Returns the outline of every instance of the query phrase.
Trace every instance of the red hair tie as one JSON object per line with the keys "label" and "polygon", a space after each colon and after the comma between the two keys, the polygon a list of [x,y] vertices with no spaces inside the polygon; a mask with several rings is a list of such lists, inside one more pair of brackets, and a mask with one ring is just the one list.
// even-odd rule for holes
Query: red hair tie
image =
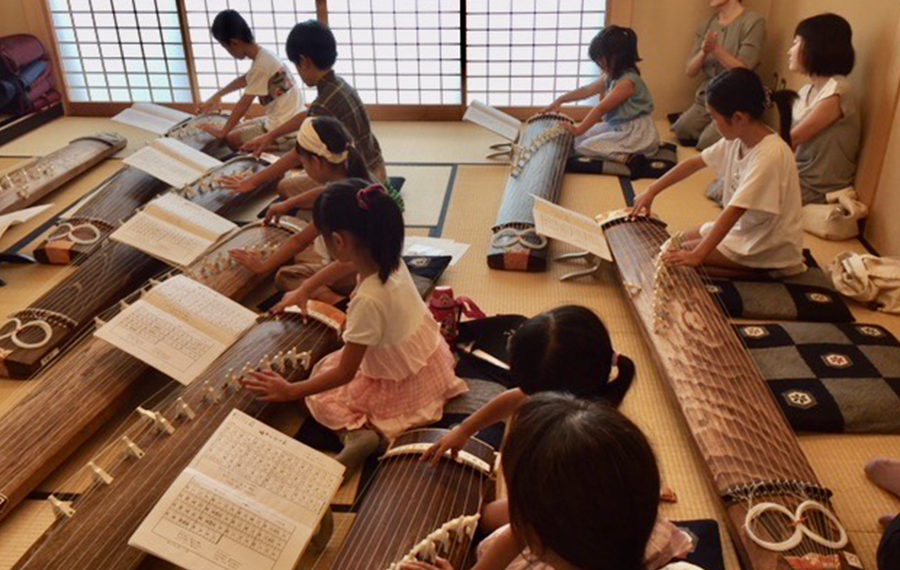
{"label": "red hair tie", "polygon": [[387,194],[385,188],[379,184],[373,184],[358,191],[357,196],[358,206],[364,211],[368,211],[371,199],[372,196],[378,194]]}

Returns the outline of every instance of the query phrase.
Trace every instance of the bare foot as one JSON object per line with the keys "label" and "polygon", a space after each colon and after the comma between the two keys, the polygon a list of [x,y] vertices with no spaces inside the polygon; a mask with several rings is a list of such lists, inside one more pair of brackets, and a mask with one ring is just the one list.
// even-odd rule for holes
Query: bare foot
{"label": "bare foot", "polygon": [[900,498],[900,461],[883,458],[879,458],[868,463],[865,469],[868,478],[879,487],[893,494]]}
{"label": "bare foot", "polygon": [[879,524],[885,529],[892,524],[895,518],[896,518],[900,515],[886,515],[879,518]]}

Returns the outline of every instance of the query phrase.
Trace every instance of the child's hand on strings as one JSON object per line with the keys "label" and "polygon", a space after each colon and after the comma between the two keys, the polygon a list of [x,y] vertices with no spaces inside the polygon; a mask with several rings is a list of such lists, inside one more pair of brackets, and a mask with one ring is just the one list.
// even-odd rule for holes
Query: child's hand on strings
{"label": "child's hand on strings", "polygon": [[220,141],[226,138],[227,134],[221,129],[209,124],[202,124],[197,128],[208,133],[215,138]]}
{"label": "child's hand on strings", "polygon": [[219,182],[223,188],[231,190],[233,194],[239,195],[249,193],[256,189],[256,185],[251,176],[235,175],[228,175],[220,177]]}
{"label": "child's hand on strings", "polygon": [[264,260],[261,252],[254,251],[250,251],[243,249],[234,249],[229,252],[231,257],[238,263],[252,272],[259,275],[269,272]]}
{"label": "child's hand on strings", "polygon": [[213,97],[204,103],[198,105],[197,111],[199,114],[203,114],[208,113],[219,110],[221,106],[221,99],[217,97]]}
{"label": "child's hand on strings", "polygon": [[419,561],[411,562],[405,562],[400,565],[401,570],[454,570],[451,564],[446,560],[442,558],[437,558],[435,564],[431,564]]}
{"label": "child's hand on strings", "polygon": [[702,265],[703,259],[701,256],[696,253],[696,249],[691,250],[682,250],[667,252],[661,256],[661,260],[667,265],[691,267],[697,267]]}
{"label": "child's hand on strings", "polygon": [[266,224],[278,223],[281,217],[289,213],[290,209],[284,202],[279,202],[271,205],[267,210],[264,222]]}
{"label": "child's hand on strings", "polygon": [[553,102],[544,108],[541,112],[544,113],[554,113],[559,112],[562,106],[562,102],[558,100],[554,100]]}
{"label": "child's hand on strings", "polygon": [[460,450],[466,445],[470,438],[458,425],[429,448],[425,452],[421,457],[421,461],[430,461],[433,466],[437,466],[440,460],[449,451],[450,457],[455,458]]}
{"label": "child's hand on strings", "polygon": [[297,306],[305,319],[308,315],[308,309],[307,307],[310,296],[305,287],[301,285],[300,287],[285,294],[280,302],[271,309],[271,313],[281,313],[291,306]]}
{"label": "child's hand on strings", "polygon": [[249,376],[245,376],[241,381],[243,387],[257,394],[257,399],[267,402],[285,402],[299,399],[295,391],[296,385],[290,383],[281,375],[271,370],[264,370],[250,372]]}
{"label": "child's hand on strings", "polygon": [[240,149],[242,152],[249,153],[258,158],[265,150],[273,142],[268,134],[266,134],[255,138],[245,143]]}
{"label": "child's hand on strings", "polygon": [[639,217],[650,217],[652,212],[651,211],[653,201],[655,198],[655,194],[649,191],[647,191],[637,196],[629,215],[629,219],[635,219]]}

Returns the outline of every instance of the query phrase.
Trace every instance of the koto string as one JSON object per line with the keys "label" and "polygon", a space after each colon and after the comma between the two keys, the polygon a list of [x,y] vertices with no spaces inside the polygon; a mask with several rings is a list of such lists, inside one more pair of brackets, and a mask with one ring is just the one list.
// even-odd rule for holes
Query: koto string
{"label": "koto string", "polygon": [[[222,402],[216,405],[212,405],[201,408],[203,387],[202,379],[208,380],[211,376],[213,380],[216,374],[221,373],[222,364],[221,363],[222,359],[221,358],[217,366],[212,367],[216,368],[215,372],[205,374],[193,384],[190,386],[195,388],[191,393],[190,397],[199,394],[198,401],[193,405],[197,406],[197,410],[202,410],[202,412],[198,412],[198,416],[192,422],[196,422],[200,420],[201,416],[205,416],[208,411],[217,409],[222,410],[217,406],[228,406],[233,400],[241,398],[240,397],[238,392],[233,392],[231,396],[228,397],[224,403]],[[129,482],[129,476],[137,465],[138,461],[136,461],[122,474],[117,474],[116,479],[121,478],[124,482]],[[191,440],[192,445],[185,445],[186,450],[185,453],[195,453],[197,449],[193,446],[196,444],[196,439],[203,436],[205,434],[199,433]],[[103,508],[102,503],[109,503],[106,508],[112,508],[118,499],[115,497],[108,497],[101,498],[101,508]],[[152,470],[155,472],[167,463],[167,457],[155,458],[156,464],[156,469]],[[246,358],[254,352],[253,347],[242,350],[239,360]],[[295,342],[298,338],[302,338],[312,333],[303,331],[299,334],[292,335],[292,342]],[[143,444],[148,453],[154,448],[153,442],[149,445]],[[70,521],[63,521],[64,524],[70,524],[77,521],[77,516]],[[187,422],[181,425],[181,429],[185,429],[189,426],[191,422]],[[248,402],[244,402],[245,407],[249,403],[253,402],[254,398],[250,397]],[[163,415],[169,414],[169,416],[174,418],[169,411],[164,410]],[[222,387],[227,383],[224,379],[218,387]],[[228,359],[228,365],[233,364],[232,359]],[[158,435],[154,440],[154,442],[160,440]],[[332,333],[326,333],[326,335],[321,336],[320,340],[325,336]],[[81,499],[83,500],[87,500],[87,495]],[[320,342],[316,341],[316,348]],[[153,488],[158,488],[158,485]]]}
{"label": "koto string", "polygon": [[[246,393],[244,390],[235,391],[224,404],[220,403],[209,406],[208,410],[232,409],[230,402],[235,399],[241,400],[241,403],[233,407],[246,410],[251,405],[257,402],[255,395]],[[210,436],[206,436],[199,432],[194,435],[190,444],[184,446],[187,451],[183,454],[174,454],[184,458],[183,463],[187,463],[195,455]],[[128,553],[138,553],[141,558],[144,554],[123,545],[122,551],[109,567],[113,570],[120,568],[119,561]],[[128,536],[134,532],[155,504],[145,509],[139,519],[129,526]],[[315,350],[324,339],[333,333],[329,331],[319,332],[319,336],[310,350]],[[316,332],[312,330],[302,330],[299,335],[299,339],[291,344],[297,343],[307,339]],[[252,414],[257,420],[269,404],[261,402],[256,411]],[[166,481],[161,477],[161,485],[154,486],[154,490],[168,488],[172,481]],[[103,560],[103,567],[105,567],[105,561],[114,553],[112,549]],[[222,389],[226,388],[227,380],[223,380],[218,388]],[[228,416],[224,415],[222,420]]]}
{"label": "koto string", "polygon": [[[803,464],[802,461],[801,456],[799,456],[795,453],[796,454],[789,454],[788,457],[789,461],[795,465],[800,473],[810,470],[808,466]],[[749,390],[749,386],[741,386],[742,390],[750,395],[754,400],[758,402],[762,402],[767,396],[767,394],[762,393],[758,390]],[[746,353],[742,354],[738,354],[738,360],[744,360],[740,363],[745,366],[749,365],[751,368],[755,369],[755,365],[749,357],[749,354]],[[734,333],[729,326],[727,331],[720,331],[729,334],[734,335]],[[663,234],[663,240],[665,237],[665,232],[659,230],[656,235]],[[817,519],[820,522],[826,522],[822,520],[823,516],[818,516]],[[721,324],[725,320],[720,319],[716,324]],[[705,292],[705,287],[703,290],[707,301],[708,297]],[[773,424],[769,423],[767,427],[771,428]],[[773,403],[770,401],[766,402],[770,405]],[[740,339],[742,343],[743,347],[743,339]],[[799,446],[796,451],[799,452]],[[692,275],[692,276],[696,278],[696,275]],[[744,346],[744,347],[746,351],[746,347]],[[793,435],[791,431],[791,436]],[[700,286],[702,287],[702,283]],[[748,362],[746,361],[751,360]]]}
{"label": "koto string", "polygon": [[[117,359],[121,361],[112,371],[111,375],[104,376],[103,389],[97,390],[95,395],[97,400],[103,400],[103,393],[110,387],[120,380],[119,375],[124,369],[140,366],[149,370],[147,366],[126,354],[116,351],[116,355],[107,353],[107,357]],[[229,293],[235,290],[246,281],[242,271],[238,269],[215,275],[207,285]],[[56,376],[64,373],[64,378],[59,378],[48,391],[43,391],[42,396],[53,395],[57,392],[63,392],[71,388],[66,381],[69,377],[78,377],[70,373],[71,369],[61,364],[51,370],[44,382],[48,382]],[[230,244],[237,245],[238,236],[247,236],[243,233],[224,243],[204,259],[217,255]],[[76,365],[79,373],[92,364],[81,359]],[[51,418],[47,418],[47,422],[60,429],[65,429],[65,424],[61,424]],[[30,442],[26,439],[26,443],[33,443],[33,440],[40,439],[43,432],[31,432],[34,436]],[[91,334],[93,330],[89,328],[79,336],[83,338]],[[32,412],[21,405],[16,410],[20,410],[23,414]],[[15,434],[11,432],[6,435],[5,445]],[[90,400],[86,403],[93,404],[95,400]],[[261,240],[267,240],[265,233]],[[206,280],[200,276],[200,282]],[[79,345],[72,343],[73,348]],[[111,372],[107,369],[105,373]]]}
{"label": "koto string", "polygon": [[[640,252],[636,252],[637,248],[628,247],[635,250],[635,258],[645,260],[649,258],[652,261],[658,253],[658,243],[665,240],[665,235],[659,236],[659,234],[664,232],[657,232],[658,240],[651,241],[648,245],[645,240],[645,247]],[[745,466],[747,473],[754,473],[753,465],[749,463],[749,458],[758,456],[757,450],[753,449],[749,444],[749,438],[740,438],[740,447],[744,448],[745,452],[741,454],[741,461]],[[635,226],[638,230],[639,235],[646,237],[653,233],[651,225],[651,232],[643,231],[643,226],[651,224],[653,222],[635,222]],[[649,309],[653,315],[655,302],[650,301]],[[645,291],[652,291],[652,288],[648,288],[648,285],[645,281],[642,285]],[[648,303],[642,294],[640,301],[641,304],[646,306]],[[737,429],[746,431],[746,426],[736,425]],[[674,274],[675,268],[670,268],[673,272],[672,276],[674,281]],[[642,277],[646,276],[646,272],[642,272]],[[629,240],[633,243],[637,242],[634,240]],[[651,262],[651,267],[656,271]],[[699,304],[703,304],[701,299]],[[627,230],[624,230],[628,236]],[[656,334],[661,335],[661,333]]]}
{"label": "koto string", "polygon": [[[99,388],[92,388],[93,393],[91,398],[78,400],[83,411],[96,409],[95,405],[107,399],[106,395],[117,383],[129,381],[122,378],[122,373],[128,370],[139,373],[150,372],[151,368],[126,353],[111,348],[104,353],[105,360],[111,359],[114,363],[111,368],[107,366],[101,367]],[[44,378],[44,383],[50,383],[50,387],[42,390],[39,395],[44,399],[52,400],[52,397],[73,391],[68,378],[79,379],[90,368],[96,368],[96,363],[81,357],[74,365],[74,369],[62,365],[68,362],[63,361]],[[46,443],[45,448],[52,447],[54,436],[68,428],[67,420],[59,421],[50,416],[41,416],[43,423],[39,428],[30,432],[30,437],[19,441],[19,445],[15,445],[8,455],[16,457],[16,452],[22,452],[26,449],[32,449],[39,443]],[[16,410],[22,412],[4,420],[8,423],[13,423],[19,419],[18,415],[29,414],[34,411],[24,406],[19,406]],[[23,466],[10,465],[4,473],[0,481],[7,479],[9,470],[24,472]],[[9,431],[5,436],[0,449],[6,447],[10,440],[18,436],[15,432]],[[33,461],[24,465],[29,468],[35,462],[40,462],[42,458],[32,454]],[[89,328],[82,336],[88,336],[94,331]],[[102,341],[95,341],[99,347]],[[84,355],[74,353],[75,357]]]}

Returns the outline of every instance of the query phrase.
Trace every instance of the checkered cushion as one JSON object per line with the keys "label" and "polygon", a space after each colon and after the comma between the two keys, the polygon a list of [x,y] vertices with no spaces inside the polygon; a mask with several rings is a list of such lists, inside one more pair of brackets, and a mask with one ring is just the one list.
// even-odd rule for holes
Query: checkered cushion
{"label": "checkered cushion", "polygon": [[828,324],[822,323],[782,323],[762,325],[735,325],[735,329],[748,348],[778,402],[794,429],[798,431],[821,432],[900,433],[900,342],[885,329],[876,325],[849,323]]}
{"label": "checkered cushion", "polygon": [[831,323],[851,322],[855,320],[849,308],[839,294],[834,289],[828,277],[806,249],[806,260],[809,270],[799,276],[778,280],[762,276],[752,280],[711,279],[706,287],[731,318],[758,319],[785,321],[823,322]]}

